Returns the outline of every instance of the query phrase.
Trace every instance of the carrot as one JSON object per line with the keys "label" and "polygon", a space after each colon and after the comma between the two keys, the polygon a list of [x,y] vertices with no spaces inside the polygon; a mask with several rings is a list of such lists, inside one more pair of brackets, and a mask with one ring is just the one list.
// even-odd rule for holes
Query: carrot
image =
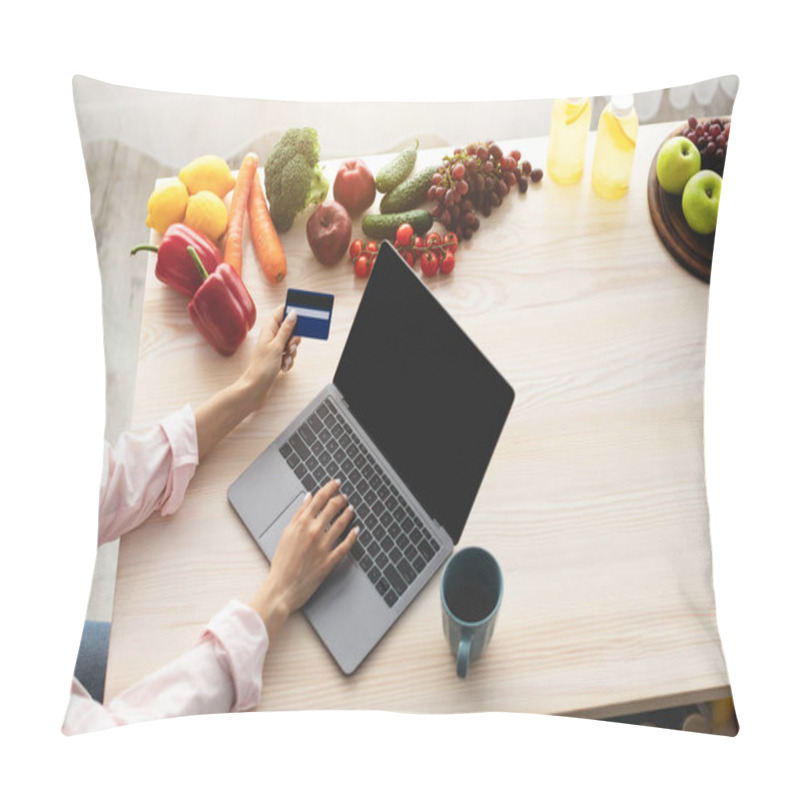
{"label": "carrot", "polygon": [[264,191],[257,176],[253,182],[249,198],[248,209],[251,233],[255,248],[263,273],[270,282],[276,284],[282,281],[286,275],[286,257],[268,210]]}
{"label": "carrot", "polygon": [[228,217],[228,227],[225,242],[223,260],[231,265],[241,278],[242,271],[242,252],[244,217],[258,164],[258,156],[254,153],[248,153],[243,160],[236,179]]}

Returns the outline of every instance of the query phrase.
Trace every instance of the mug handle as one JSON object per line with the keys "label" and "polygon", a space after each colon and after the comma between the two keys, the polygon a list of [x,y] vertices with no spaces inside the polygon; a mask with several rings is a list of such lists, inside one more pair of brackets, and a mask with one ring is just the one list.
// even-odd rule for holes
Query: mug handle
{"label": "mug handle", "polygon": [[472,637],[466,632],[464,632],[459,642],[457,656],[457,674],[459,678],[466,678],[472,641]]}

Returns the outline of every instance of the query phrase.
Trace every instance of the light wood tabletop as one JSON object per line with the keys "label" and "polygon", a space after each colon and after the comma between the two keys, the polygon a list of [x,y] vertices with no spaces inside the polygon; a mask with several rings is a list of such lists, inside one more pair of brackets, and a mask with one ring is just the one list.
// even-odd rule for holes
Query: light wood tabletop
{"label": "light wood tabletop", "polygon": [[[516,399],[458,547],[480,544],[496,556],[504,573],[505,591],[492,643],[461,681],[442,631],[438,573],[352,677],[344,676],[302,615],[294,615],[268,650],[260,709],[373,709],[414,712],[518,711],[601,717],[730,695],[715,616],[703,455],[703,381],[709,287],[679,267],[658,239],[647,212],[647,174],[655,152],[677,123],[641,126],[629,194],[620,200],[603,200],[592,193],[589,177],[594,138],[591,133],[584,177],[578,185],[562,188],[547,178],[523,195],[514,190],[460,249],[453,274],[422,279],[516,390]],[[226,489],[298,412],[332,378],[366,282],[355,277],[348,258],[330,269],[316,263],[306,242],[304,215],[282,239],[288,260],[288,277],[282,288],[269,285],[261,273],[246,231],[244,277],[262,320],[284,301],[286,286],[336,294],[330,340],[302,342],[295,368],[278,382],[264,408],[246,420],[200,464],[180,510],[172,517],[156,516],[121,540],[106,689],[109,698],[191,647],[207,621],[233,597],[248,601],[268,572],[268,563],[226,500]],[[233,358],[218,356],[190,323],[186,299],[155,279],[151,254],[145,290],[134,409],[134,429],[150,426],[186,402],[197,404],[239,376],[253,349],[260,322]],[[500,142],[544,169],[547,139]],[[417,166],[438,162],[450,149],[420,151]],[[374,171],[391,155],[363,158]],[[428,400],[420,385],[420,414]],[[326,167],[332,180],[339,162]]]}

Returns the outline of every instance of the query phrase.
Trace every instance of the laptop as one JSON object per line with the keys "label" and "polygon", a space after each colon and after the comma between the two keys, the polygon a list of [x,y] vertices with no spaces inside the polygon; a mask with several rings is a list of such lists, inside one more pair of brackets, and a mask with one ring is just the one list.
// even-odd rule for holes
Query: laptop
{"label": "laptop", "polygon": [[514,400],[514,391],[388,241],[382,242],[332,381],[314,398],[228,489],[228,500],[269,561],[273,560],[281,535],[308,491],[314,493],[332,478],[340,478],[360,531],[356,543],[303,608],[303,613],[345,675],[353,673],[448,558],[459,541],[494,450]]}

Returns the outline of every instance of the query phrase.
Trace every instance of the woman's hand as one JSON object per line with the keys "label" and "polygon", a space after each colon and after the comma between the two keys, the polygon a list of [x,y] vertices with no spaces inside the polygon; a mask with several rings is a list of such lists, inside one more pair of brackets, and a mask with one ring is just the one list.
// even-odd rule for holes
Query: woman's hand
{"label": "woman's hand", "polygon": [[300,337],[292,337],[291,334],[296,322],[296,312],[292,311],[283,321],[284,305],[279,305],[270,318],[262,327],[250,362],[241,379],[252,391],[256,409],[262,405],[280,372],[288,372],[293,365],[297,350],[301,342]]}
{"label": "woman's hand", "polygon": [[250,605],[257,611],[264,621],[269,637],[274,636],[289,614],[303,606],[333,569],[346,555],[356,540],[359,527],[354,527],[338,546],[336,542],[353,520],[353,508],[347,505],[346,497],[339,492],[339,481],[330,481],[314,497],[308,494],[282,535],[272,563],[269,575]]}
{"label": "woman's hand", "polygon": [[283,304],[273,312],[268,322],[263,325],[250,362],[241,377],[233,384],[221,390],[199,406],[194,409],[199,457],[201,461],[211,449],[247,416],[261,407],[280,371],[288,372],[293,365],[297,349],[301,341],[299,337],[292,337],[297,315],[292,312],[283,320]]}

